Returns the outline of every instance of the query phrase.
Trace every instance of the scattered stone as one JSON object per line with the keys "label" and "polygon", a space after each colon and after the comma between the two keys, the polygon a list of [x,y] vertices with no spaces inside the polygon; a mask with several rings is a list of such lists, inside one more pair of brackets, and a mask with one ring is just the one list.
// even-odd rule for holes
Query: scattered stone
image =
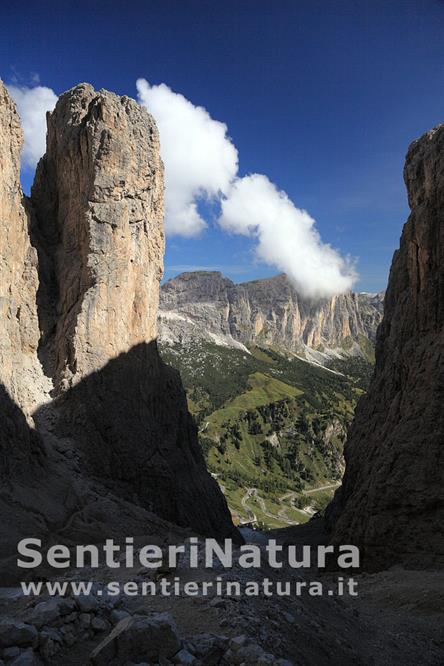
{"label": "scattered stone", "polygon": [[78,617],[78,613],[76,612],[74,612],[64,617],[63,619],[65,623],[71,623],[75,621]]}
{"label": "scattered stone", "polygon": [[237,654],[240,661],[238,663],[246,662],[248,664],[258,664],[260,659],[262,659],[265,655],[264,651],[258,644],[251,643],[239,649]]}
{"label": "scattered stone", "polygon": [[11,619],[5,619],[0,622],[0,646],[4,647],[19,646],[28,646],[37,643],[38,639],[38,633],[35,627],[29,624],[19,621]]}
{"label": "scattered stone", "polygon": [[42,661],[35,653],[31,648],[30,648],[20,653],[21,654],[12,660],[8,666],[42,666]]}
{"label": "scattered stone", "polygon": [[241,635],[235,637],[230,640],[230,647],[232,650],[236,651],[246,645],[246,644],[248,640],[246,635]]}
{"label": "scattered stone", "polygon": [[88,629],[91,624],[91,614],[83,612],[79,614],[79,626],[83,629]]}
{"label": "scattered stone", "polygon": [[146,616],[151,615],[151,610],[148,608],[144,606],[139,606],[141,607],[137,607],[137,608],[134,612],[135,615],[141,615]]}
{"label": "scattered stone", "polygon": [[110,615],[110,619],[113,625],[115,625],[122,620],[128,617],[130,617],[130,615],[127,611],[120,609],[113,609]]}
{"label": "scattered stone", "polygon": [[91,626],[94,631],[99,632],[105,631],[109,629],[110,625],[107,621],[102,618],[98,617],[93,617],[91,621]]}
{"label": "scattered stone", "polygon": [[44,643],[45,641],[50,640],[61,643],[63,639],[61,631],[57,629],[49,627],[44,627],[42,631],[40,632],[39,637],[40,643]]}
{"label": "scattered stone", "polygon": [[90,613],[98,610],[99,606],[99,602],[95,596],[91,594],[86,595],[79,595],[76,599],[78,607],[82,613]]}
{"label": "scattered stone", "polygon": [[160,663],[160,658],[171,658],[181,649],[181,643],[174,620],[170,615],[165,613],[149,618],[138,616],[126,618],[120,621],[105,640],[91,653],[91,662],[96,666],[108,666],[117,655],[122,662],[146,659]]}
{"label": "scattered stone", "polygon": [[39,652],[43,659],[47,662],[51,662],[55,654],[59,651],[60,647],[50,639],[44,643],[40,648]]}
{"label": "scattered stone", "polygon": [[196,664],[196,660],[195,656],[185,649],[181,649],[172,659],[173,663],[183,666],[190,666]]}
{"label": "scattered stone", "polygon": [[225,600],[218,597],[216,597],[212,599],[209,605],[212,607],[217,608],[225,608],[226,606],[226,602]]}
{"label": "scattered stone", "polygon": [[48,600],[38,603],[26,616],[27,621],[39,628],[43,627],[44,625],[49,626],[63,617],[71,614],[76,607],[74,600],[69,598],[52,598]]}
{"label": "scattered stone", "polygon": [[122,597],[118,594],[110,594],[106,588],[101,590],[101,601],[104,605],[110,609],[113,609],[122,602]]}
{"label": "scattered stone", "polygon": [[20,654],[20,650],[21,649],[16,646],[12,647],[9,647],[4,650],[2,655],[6,660],[10,660],[16,657]]}
{"label": "scattered stone", "polygon": [[212,634],[201,634],[192,637],[191,641],[192,650],[195,655],[201,659],[204,659],[205,666],[212,666],[219,663],[220,660],[228,648],[229,640],[227,637],[223,637]]}
{"label": "scattered stone", "polygon": [[60,628],[60,631],[63,636],[64,637],[68,635],[74,631],[74,625],[70,624],[72,625],[65,625]]}

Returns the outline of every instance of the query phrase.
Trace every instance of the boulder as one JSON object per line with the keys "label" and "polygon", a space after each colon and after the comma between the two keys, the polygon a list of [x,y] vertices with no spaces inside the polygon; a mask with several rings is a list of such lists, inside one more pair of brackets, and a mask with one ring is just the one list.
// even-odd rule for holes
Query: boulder
{"label": "boulder", "polygon": [[10,662],[9,662],[8,666],[43,666],[43,662],[36,654],[32,649],[27,649],[14,659]]}
{"label": "boulder", "polygon": [[220,660],[229,647],[229,638],[205,633],[193,636],[190,640],[190,645],[193,652],[205,666],[212,666],[218,664]]}
{"label": "boulder", "polygon": [[94,666],[107,666],[111,664],[123,663],[130,661],[137,663],[144,660],[151,662],[157,662],[161,659],[171,659],[181,649],[181,643],[174,620],[169,614],[160,614],[151,618],[139,616],[131,617],[121,620],[106,638],[97,647],[91,655],[90,660]]}
{"label": "boulder", "polygon": [[96,632],[101,632],[109,630],[110,626],[109,622],[104,619],[100,617],[93,617],[91,623],[91,628]]}
{"label": "boulder", "polygon": [[77,608],[74,600],[70,598],[59,598],[55,597],[39,603],[30,611],[26,615],[27,621],[39,628],[45,626],[49,626],[57,622],[62,618],[69,615]]}
{"label": "boulder", "polygon": [[82,613],[89,613],[97,611],[99,607],[99,602],[97,598],[92,594],[84,594],[76,596],[76,602],[79,609]]}
{"label": "boulder", "polygon": [[185,649],[181,649],[172,659],[173,663],[182,666],[193,666],[197,661],[195,656]]}
{"label": "boulder", "polygon": [[35,627],[30,624],[13,619],[5,619],[0,621],[0,646],[4,648],[15,646],[29,646],[35,644],[38,639],[38,633]]}

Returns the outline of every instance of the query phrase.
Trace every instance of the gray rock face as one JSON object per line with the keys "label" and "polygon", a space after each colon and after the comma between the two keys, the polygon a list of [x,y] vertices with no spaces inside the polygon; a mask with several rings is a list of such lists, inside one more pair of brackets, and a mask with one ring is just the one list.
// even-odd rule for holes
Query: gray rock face
{"label": "gray rock face", "polygon": [[332,538],[335,543],[354,543],[361,547],[367,567],[379,568],[398,562],[421,567],[444,564],[444,463],[443,459],[444,405],[444,128],[442,124],[413,143],[408,151],[404,174],[408,192],[411,214],[403,230],[399,250],[394,254],[385,304],[385,314],[377,337],[375,373],[368,393],[359,403],[345,449],[346,469],[342,488],[330,509],[330,523],[334,525]]}
{"label": "gray rock face", "polygon": [[[30,469],[40,478],[45,455],[40,437],[33,429],[32,411],[47,399],[51,381],[45,377],[38,359],[39,330],[36,300],[38,288],[37,254],[30,241],[29,229],[32,222],[32,211],[23,194],[20,184],[20,154],[23,138],[17,111],[4,85],[0,80],[0,315],[0,480],[3,492],[0,498],[0,515],[2,519],[2,529],[0,533],[0,560],[20,538],[19,534],[30,527],[29,523],[35,523],[35,515],[29,521],[18,508],[21,501],[21,482],[29,478]],[[13,481],[19,483],[19,489],[11,506],[11,497],[15,494],[12,488]],[[37,504],[32,497],[31,505]]]}
{"label": "gray rock face", "polygon": [[207,471],[178,373],[161,363],[155,343],[159,287],[163,257],[163,175],[157,132],[153,119],[133,101],[83,84],[62,95],[48,122],[47,152],[39,165],[31,200],[24,201],[19,182],[19,156],[22,138],[15,108],[2,84],[0,90],[0,140],[2,167],[0,178],[0,247],[1,261],[0,302],[3,314],[0,325],[0,479],[4,482],[0,510],[3,527],[0,539],[0,561],[10,572],[18,541],[26,535],[56,538],[74,543],[170,529],[162,518],[205,534],[237,536],[223,495]]}
{"label": "gray rock face", "polygon": [[339,349],[345,352],[359,354],[363,343],[367,340],[374,341],[377,327],[382,317],[383,295],[349,294],[316,301],[301,298],[284,274],[273,278],[235,284],[217,272],[194,272],[181,274],[161,287],[159,336],[162,342],[183,342],[193,337],[204,338],[217,343],[235,346],[253,344],[276,346],[289,351],[310,355],[312,350],[321,353]]}
{"label": "gray rock face", "polygon": [[89,84],[81,84],[60,97],[55,109],[48,119],[47,152],[39,164],[31,194],[37,220],[35,232],[38,247],[46,259],[47,273],[42,281],[42,296],[51,297],[47,303],[41,302],[47,316],[43,323],[46,335],[54,337],[54,382],[57,388],[62,384],[68,386],[101,367],[110,359],[138,344],[151,342],[156,336],[159,283],[163,268],[164,239],[163,224],[163,167],[161,163],[158,132],[152,117],[133,100],[104,91],[96,92]]}
{"label": "gray rock face", "polygon": [[36,300],[38,288],[37,254],[30,241],[29,230],[32,223],[32,211],[23,194],[20,182],[20,153],[23,142],[23,135],[15,105],[9,95],[4,85],[0,80],[0,356],[1,378],[4,387],[14,402],[29,415],[45,397],[51,384],[44,376],[37,357],[37,352],[40,336]]}

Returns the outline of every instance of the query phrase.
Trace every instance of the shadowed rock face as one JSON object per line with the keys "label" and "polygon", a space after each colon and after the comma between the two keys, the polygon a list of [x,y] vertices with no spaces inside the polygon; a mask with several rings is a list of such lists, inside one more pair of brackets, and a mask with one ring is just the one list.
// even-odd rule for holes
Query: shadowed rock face
{"label": "shadowed rock face", "polygon": [[[225,500],[216,482],[207,472],[194,421],[188,411],[186,399],[178,372],[164,364],[159,357],[156,343],[138,345],[113,359],[103,368],[87,376],[54,402],[56,421],[53,430],[62,441],[73,441],[82,468],[101,480],[112,492],[153,512],[165,519],[184,527],[191,526],[202,534],[211,535],[238,536],[232,526]],[[35,417],[37,423],[46,416],[44,407]]]}
{"label": "shadowed rock face", "polygon": [[0,82],[0,306],[0,476],[2,483],[0,518],[5,526],[0,539],[0,559],[4,562],[14,554],[19,538],[40,535],[47,543],[59,539],[72,543],[170,529],[159,517],[206,535],[238,537],[221,491],[207,471],[178,373],[161,363],[155,342],[159,287],[163,264],[163,174],[157,130],[152,117],[134,101],[82,84],[62,95],[53,113],[48,116],[47,152],[39,164],[31,200],[24,199],[19,182],[19,161],[22,135],[15,107],[6,90]]}
{"label": "shadowed rock face", "polygon": [[367,566],[376,568],[398,562],[422,566],[444,564],[444,316],[444,126],[440,125],[413,143],[408,152],[404,173],[411,213],[402,233],[400,248],[394,255],[385,302],[385,314],[377,336],[375,373],[368,393],[359,403],[346,446],[346,469],[343,486],[330,509],[329,521],[333,524],[333,541],[337,543],[354,543],[361,546]]}

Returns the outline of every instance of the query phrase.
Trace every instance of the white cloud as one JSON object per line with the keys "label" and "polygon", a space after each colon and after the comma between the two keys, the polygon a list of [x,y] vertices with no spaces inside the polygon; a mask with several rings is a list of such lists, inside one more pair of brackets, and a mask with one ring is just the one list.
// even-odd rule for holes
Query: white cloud
{"label": "white cloud", "polygon": [[21,120],[24,133],[24,143],[22,155],[22,164],[33,169],[42,155],[44,154],[46,145],[46,111],[52,111],[58,99],[54,91],[49,88],[41,86],[37,86],[32,88],[24,86],[10,85],[8,87],[9,92],[16,103]]}
{"label": "white cloud", "polygon": [[242,178],[237,177],[238,160],[237,151],[227,134],[227,125],[212,119],[205,109],[194,105],[182,95],[174,92],[165,84],[152,86],[144,79],[138,79],[137,84],[139,100],[152,113],[159,127],[162,155],[165,165],[166,191],[166,233],[191,237],[199,234],[207,225],[198,212],[197,203],[201,197],[212,198],[221,203],[220,226],[228,231],[257,238],[256,254],[261,260],[285,272],[301,293],[313,297],[328,296],[349,290],[357,277],[353,265],[330,246],[322,242],[313,220],[307,212],[296,208],[285,193],[279,191],[265,176],[256,174]]}
{"label": "white cloud", "polygon": [[[227,133],[227,127],[224,123],[214,120],[204,108],[194,105],[182,95],[174,92],[165,84],[152,86],[144,78],[137,81],[139,101],[146,106],[155,118],[160,132],[162,156],[165,164],[166,194],[166,233],[190,237],[197,236],[207,225],[198,210],[198,200],[209,199],[221,203],[220,226],[227,231],[251,237],[257,241],[256,252],[259,259],[285,272],[301,293],[311,297],[329,296],[350,290],[357,276],[352,263],[327,244],[323,243],[315,226],[315,222],[306,211],[297,208],[290,199],[263,175],[255,174],[238,179],[238,153]],[[33,168],[45,151],[46,113],[54,108],[58,98],[52,89],[38,85],[32,88],[15,84],[7,87],[17,104],[23,127],[25,140],[21,163]]]}
{"label": "white cloud", "polygon": [[139,79],[136,84],[140,101],[155,118],[159,129],[161,142],[161,152],[165,167],[166,191],[166,214],[165,223],[167,233],[190,237],[199,234],[206,225],[197,208],[198,200],[202,198],[217,200],[221,193],[227,193],[236,174],[238,160],[237,151],[227,134],[227,127],[224,123],[214,120],[203,107],[194,105],[182,95],[174,92],[165,84],[151,86],[145,79]]}
{"label": "white cloud", "polygon": [[345,259],[329,245],[323,243],[315,227],[315,222],[306,211],[297,208],[284,192],[280,191],[264,175],[255,174],[242,178],[236,179],[228,195],[221,203],[222,210],[219,224],[228,231],[253,237],[257,239],[256,253],[261,260],[284,271],[300,292],[309,297],[325,297],[348,291],[357,277],[353,265]]}

